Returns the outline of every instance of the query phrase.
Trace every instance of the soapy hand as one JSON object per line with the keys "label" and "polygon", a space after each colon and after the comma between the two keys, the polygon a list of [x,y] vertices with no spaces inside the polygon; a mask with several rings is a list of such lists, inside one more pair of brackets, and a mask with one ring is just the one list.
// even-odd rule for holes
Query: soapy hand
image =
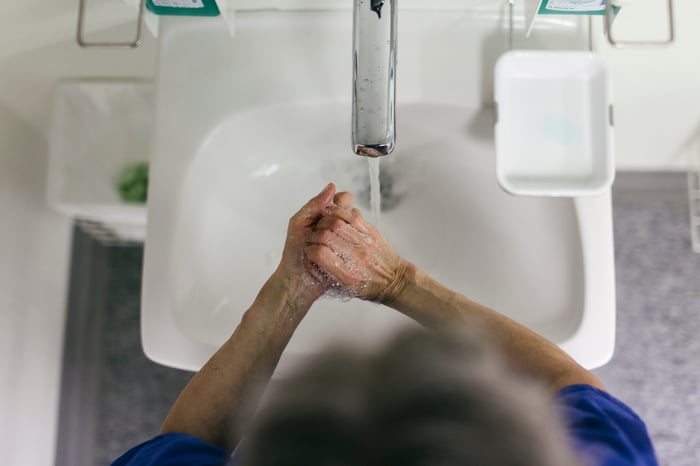
{"label": "soapy hand", "polygon": [[340,287],[349,295],[372,301],[385,303],[393,300],[402,287],[408,266],[375,228],[364,219],[358,209],[353,208],[354,198],[351,193],[343,192],[336,195],[333,203],[326,208],[323,216],[316,224],[305,249],[306,269],[326,286]]}
{"label": "soapy hand", "polygon": [[322,191],[304,205],[289,221],[286,240],[281,261],[276,272],[286,282],[286,287],[290,292],[312,301],[323,295],[326,290],[324,284],[314,280],[304,279],[309,274],[305,269],[303,255],[305,246],[309,241],[317,222],[332,203],[336,187],[330,182]]}

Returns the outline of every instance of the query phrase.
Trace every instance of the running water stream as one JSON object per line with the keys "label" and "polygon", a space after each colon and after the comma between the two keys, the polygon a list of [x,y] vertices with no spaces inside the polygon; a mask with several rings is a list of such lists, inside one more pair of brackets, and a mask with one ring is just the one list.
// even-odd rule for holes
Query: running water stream
{"label": "running water stream", "polygon": [[380,226],[381,200],[381,195],[380,180],[379,176],[380,172],[380,157],[372,158],[371,157],[366,160],[368,160],[370,187],[371,223],[378,229]]}

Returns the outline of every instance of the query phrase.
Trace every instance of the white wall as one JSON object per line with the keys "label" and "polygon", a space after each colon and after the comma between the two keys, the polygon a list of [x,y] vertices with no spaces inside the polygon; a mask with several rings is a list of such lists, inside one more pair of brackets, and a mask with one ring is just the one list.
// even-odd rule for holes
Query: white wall
{"label": "white wall", "polygon": [[[132,51],[82,50],[74,42],[77,0],[24,0],[16,2],[2,2],[0,9],[0,396],[0,448],[3,466],[51,466],[54,460],[57,415],[70,241],[70,221],[48,210],[45,203],[47,140],[52,89],[57,79],[68,77],[94,77],[109,76],[152,77],[155,70],[155,41],[147,40],[142,48]],[[133,13],[120,3],[121,15],[103,17],[103,25],[123,21]],[[111,35],[130,36],[134,29],[129,25],[108,31]],[[106,0],[94,0],[96,7]]]}
{"label": "white wall", "polygon": [[49,465],[53,456],[58,388],[60,369],[69,242],[69,221],[48,211],[44,203],[43,188],[46,171],[46,142],[37,131],[21,121],[14,112],[4,105],[0,105],[0,241],[0,372],[3,378],[0,387],[0,449],[3,453],[3,464],[16,465]]}
{"label": "white wall", "polygon": [[[18,1],[4,0],[0,6],[0,58],[10,56],[51,45],[75,37],[77,22],[78,0],[24,0]],[[136,18],[136,13],[132,8],[122,4],[115,0],[88,0],[88,31],[98,31],[123,24]],[[134,34],[129,30],[125,33],[127,37]]]}
{"label": "white wall", "polygon": [[[619,169],[650,170],[668,169],[683,170],[688,168],[688,153],[697,149],[689,145],[700,129],[700,21],[700,2],[696,0],[674,0],[677,36],[675,43],[665,48],[631,50],[613,49],[602,35],[602,21],[596,21],[596,49],[601,52],[610,65],[614,86],[617,163]],[[624,7],[614,25],[615,38],[633,37],[657,39],[665,34],[667,27],[663,15],[665,0],[635,0],[631,5]]]}
{"label": "white wall", "polygon": [[[61,30],[53,36],[61,39],[53,41],[49,37],[30,46],[20,44],[8,37],[5,22],[12,21],[10,29],[28,29],[41,34],[41,28],[52,21],[32,17],[25,9],[19,14],[6,16],[0,11],[0,101],[14,111],[31,126],[37,128],[44,137],[47,133],[52,88],[56,80],[63,78],[98,77],[153,77],[155,70],[156,46],[155,41],[147,32],[143,46],[137,49],[81,49],[75,42],[75,23],[77,16],[77,2],[71,0],[62,13],[58,10],[55,14],[70,17],[70,21],[61,22]],[[129,38],[133,36],[133,24],[128,24],[106,30],[110,37]],[[131,12],[127,6],[116,4],[128,17]],[[41,0],[42,3],[50,4],[57,0]],[[40,0],[30,0],[36,5]]]}

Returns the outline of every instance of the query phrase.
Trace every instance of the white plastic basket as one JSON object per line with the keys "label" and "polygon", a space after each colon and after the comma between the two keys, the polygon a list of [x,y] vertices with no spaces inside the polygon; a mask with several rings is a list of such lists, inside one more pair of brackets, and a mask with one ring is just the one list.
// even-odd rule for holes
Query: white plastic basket
{"label": "white plastic basket", "polygon": [[125,168],[136,163],[148,161],[153,123],[153,88],[150,83],[136,80],[70,80],[60,82],[55,90],[50,132],[47,201],[52,208],[71,217],[99,222],[118,231],[125,227],[139,238],[138,231],[145,230],[147,214],[145,205],[122,202],[118,190],[118,180]]}
{"label": "white plastic basket", "polygon": [[607,68],[601,58],[592,52],[566,51],[540,51],[528,50],[507,52],[498,61],[495,72],[495,96],[498,118],[495,129],[498,180],[503,189],[515,195],[558,196],[572,197],[599,194],[610,188],[615,172],[613,156],[612,101]]}

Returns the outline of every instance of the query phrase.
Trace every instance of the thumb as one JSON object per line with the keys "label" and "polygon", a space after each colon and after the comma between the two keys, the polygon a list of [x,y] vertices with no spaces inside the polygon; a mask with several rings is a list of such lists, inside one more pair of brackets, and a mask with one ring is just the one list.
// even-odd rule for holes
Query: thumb
{"label": "thumb", "polygon": [[314,223],[323,210],[331,203],[334,197],[336,189],[335,185],[333,183],[329,183],[322,191],[306,203],[295,216],[295,221],[302,226],[307,227]]}

